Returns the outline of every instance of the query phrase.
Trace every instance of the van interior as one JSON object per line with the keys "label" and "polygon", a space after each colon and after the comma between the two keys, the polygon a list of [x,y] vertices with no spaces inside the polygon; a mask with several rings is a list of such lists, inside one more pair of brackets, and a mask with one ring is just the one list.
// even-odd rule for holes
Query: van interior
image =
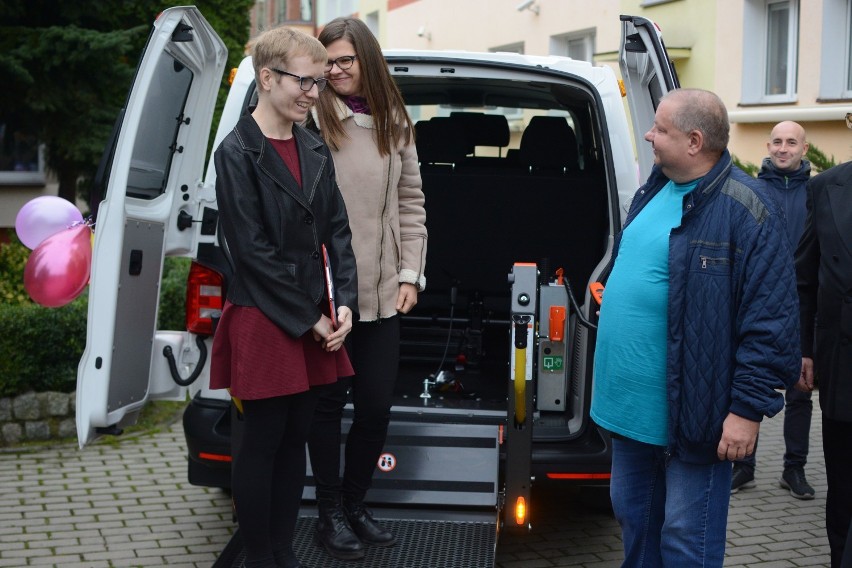
{"label": "van interior", "polygon": [[[505,409],[510,375],[510,286],[507,278],[515,262],[537,263],[542,283],[552,281],[556,270],[561,267],[578,303],[583,304],[592,273],[605,256],[611,219],[601,126],[594,98],[582,84],[572,87],[563,79],[552,82],[466,78],[440,78],[396,76],[413,121],[427,211],[428,246],[426,268],[427,286],[411,313],[402,318],[401,368],[396,393],[398,405],[467,409]],[[549,417],[559,424],[569,424],[574,414],[583,412],[588,372],[580,353],[592,353],[585,338],[588,332],[571,317],[566,409]]]}

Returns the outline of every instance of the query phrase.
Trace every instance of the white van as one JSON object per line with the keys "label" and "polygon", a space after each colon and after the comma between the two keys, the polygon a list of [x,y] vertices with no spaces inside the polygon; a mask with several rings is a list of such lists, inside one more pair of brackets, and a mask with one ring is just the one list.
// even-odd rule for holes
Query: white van
{"label": "white van", "polygon": [[[426,203],[428,232],[427,287],[413,313],[402,318],[402,356],[387,447],[393,466],[378,469],[368,498],[377,510],[410,507],[442,511],[483,512],[492,524],[528,527],[531,511],[521,509],[535,483],[608,484],[611,453],[608,436],[589,420],[596,315],[589,285],[605,278],[614,235],[620,230],[631,197],[653,164],[650,147],[640,138],[651,126],[658,97],[679,85],[655,25],[642,18],[622,16],[621,84],[611,69],[565,58],[501,53],[386,51],[386,59],[414,121]],[[209,390],[209,351],[231,271],[219,239],[214,170],[207,148],[216,95],[226,62],[226,47],[196,8],[180,7],[164,10],[155,23],[105,162],[105,197],[98,207],[89,302],[87,345],[78,370],[77,429],[81,448],[102,434],[119,434],[151,399],[190,400],[184,416],[191,483],[228,488],[233,440],[238,439],[240,417],[225,392]],[[187,330],[156,330],[159,287],[165,255],[193,258],[187,289]],[[255,78],[248,58],[237,69],[212,147],[216,146],[251,105]],[[633,122],[630,129],[623,99],[626,92]],[[314,497],[310,471],[304,497]]]}

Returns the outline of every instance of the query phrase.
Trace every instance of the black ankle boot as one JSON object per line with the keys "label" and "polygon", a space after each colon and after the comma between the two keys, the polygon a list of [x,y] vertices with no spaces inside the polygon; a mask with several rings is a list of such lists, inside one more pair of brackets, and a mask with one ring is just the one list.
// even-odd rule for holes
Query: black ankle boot
{"label": "black ankle boot", "polygon": [[303,568],[303,566],[300,562],[291,548],[283,551],[277,551],[273,550],[273,556],[276,563],[279,568]]}
{"label": "black ankle boot", "polygon": [[339,499],[320,499],[318,503],[319,516],[317,522],[317,530],[316,535],[317,543],[325,548],[329,555],[337,559],[348,560],[362,559],[365,555],[364,546],[353,531],[348,522],[341,506]]}
{"label": "black ankle boot", "polygon": [[384,529],[373,519],[372,514],[362,501],[354,501],[343,497],[343,508],[350,525],[357,536],[362,542],[373,545],[385,547],[393,546],[396,542],[395,536],[390,532]]}

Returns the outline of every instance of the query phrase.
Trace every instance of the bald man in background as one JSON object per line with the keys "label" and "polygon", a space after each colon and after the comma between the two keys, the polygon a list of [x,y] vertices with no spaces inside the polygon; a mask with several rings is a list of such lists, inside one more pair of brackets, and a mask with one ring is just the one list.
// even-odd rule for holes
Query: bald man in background
{"label": "bald man in background", "polygon": [[[806,216],[806,185],[811,176],[810,163],[803,158],[809,148],[804,128],[796,122],[784,121],[779,123],[772,129],[767,146],[769,156],[764,159],[758,177],[766,182],[769,192],[784,211],[786,218],[786,228],[791,250],[795,251],[804,229]],[[781,487],[789,490],[794,498],[806,500],[813,499],[815,494],[804,473],[809,447],[809,433],[812,415],[812,406],[811,392],[788,387],[785,396],[784,431],[785,451],[783,462],[784,469],[779,481]],[[734,464],[731,493],[755,486],[756,447],[755,452]]]}

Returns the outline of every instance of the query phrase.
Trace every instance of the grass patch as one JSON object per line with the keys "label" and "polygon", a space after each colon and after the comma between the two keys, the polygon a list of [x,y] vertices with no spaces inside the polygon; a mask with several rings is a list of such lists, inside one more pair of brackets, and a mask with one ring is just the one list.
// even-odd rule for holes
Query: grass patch
{"label": "grass patch", "polygon": [[158,433],[169,428],[172,424],[180,418],[187,403],[182,401],[153,401],[144,406],[135,424],[125,428],[121,436],[103,436],[94,443],[111,444],[119,444],[125,439],[142,435],[148,435]]}
{"label": "grass patch", "polygon": [[136,424],[126,429],[125,434],[148,432],[153,433],[159,432],[171,426],[174,422],[180,418],[187,403],[182,401],[154,401],[146,405],[143,409]]}
{"label": "grass patch", "polygon": [[[187,403],[182,401],[154,401],[148,403],[142,410],[135,424],[126,428],[120,436],[103,436],[97,439],[93,444],[99,444],[116,445],[127,439],[157,433],[167,429],[180,419]],[[0,447],[0,452],[12,452],[24,450],[34,450],[59,444],[77,444],[76,438],[56,438],[48,440],[26,441],[16,445],[8,445]]]}

